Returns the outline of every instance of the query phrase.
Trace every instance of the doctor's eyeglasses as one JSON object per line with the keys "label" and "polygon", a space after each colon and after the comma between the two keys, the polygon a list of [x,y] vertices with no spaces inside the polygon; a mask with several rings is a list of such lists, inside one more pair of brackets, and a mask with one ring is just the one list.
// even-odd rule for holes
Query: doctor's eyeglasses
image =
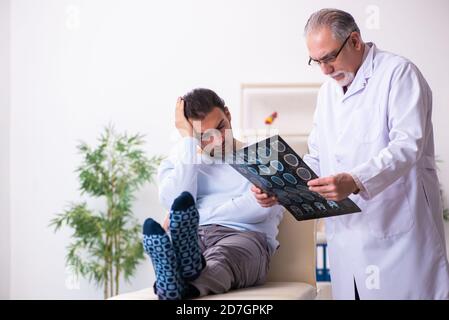
{"label": "doctor's eyeglasses", "polygon": [[334,62],[337,58],[340,53],[344,47],[346,43],[350,37],[352,33],[352,31],[345,40],[337,52],[333,54],[332,53],[327,55],[322,59],[318,60],[312,59],[313,58],[309,57],[308,65],[311,66],[319,66],[322,64],[328,64]]}

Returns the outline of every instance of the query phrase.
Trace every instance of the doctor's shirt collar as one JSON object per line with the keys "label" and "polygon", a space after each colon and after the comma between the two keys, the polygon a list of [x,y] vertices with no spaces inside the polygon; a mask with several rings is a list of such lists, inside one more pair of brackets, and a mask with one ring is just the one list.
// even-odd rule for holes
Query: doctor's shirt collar
{"label": "doctor's shirt collar", "polygon": [[336,89],[339,95],[341,95],[342,101],[348,98],[360,90],[363,89],[366,84],[368,79],[372,76],[373,70],[374,51],[376,50],[375,44],[371,42],[365,43],[365,49],[362,64],[357,72],[355,77],[353,81],[349,86],[346,94],[343,94],[343,88],[337,85]]}

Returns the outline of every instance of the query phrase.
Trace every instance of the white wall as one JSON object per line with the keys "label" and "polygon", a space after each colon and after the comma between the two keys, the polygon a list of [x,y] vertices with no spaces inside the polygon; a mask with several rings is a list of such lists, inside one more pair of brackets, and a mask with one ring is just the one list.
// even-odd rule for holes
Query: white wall
{"label": "white wall", "polygon": [[[80,162],[75,147],[79,139],[94,143],[103,125],[113,121],[120,130],[146,133],[148,155],[168,153],[173,129],[173,110],[176,97],[197,86],[211,87],[225,99],[237,124],[239,119],[240,84],[244,82],[318,82],[323,80],[318,70],[313,71],[307,65],[307,53],[302,37],[302,29],[310,13],[322,7],[337,7],[352,12],[361,27],[364,39],[376,42],[379,47],[407,56],[420,67],[434,91],[434,122],[438,155],[446,161],[442,166],[441,179],[449,193],[449,151],[447,145],[449,130],[447,126],[449,94],[445,77],[449,70],[449,44],[446,40],[449,23],[445,16],[449,8],[447,0],[417,1],[404,0],[390,1],[344,1],[254,0],[114,1],[108,0],[84,1],[16,0],[11,3],[11,206],[11,298],[102,298],[102,293],[82,280],[80,289],[71,289],[66,286],[68,276],[65,272],[64,257],[70,234],[68,230],[55,234],[47,227],[49,220],[70,201],[79,200],[77,179],[74,170]],[[156,186],[147,186],[139,193],[134,209],[141,222],[149,215],[161,221],[165,211],[158,203]],[[140,268],[132,284],[124,287],[124,292],[151,286],[154,278],[150,264],[147,260]],[[372,21],[368,5],[378,5],[380,29],[370,29]]]}
{"label": "white wall", "polygon": [[0,3],[0,299],[5,299],[9,298],[10,281],[10,225],[9,194],[10,190],[9,181],[9,155],[10,107],[9,94],[10,90],[9,83],[9,72],[10,64],[9,57],[10,45],[9,40],[10,30],[9,26],[10,20],[10,1],[1,0]]}

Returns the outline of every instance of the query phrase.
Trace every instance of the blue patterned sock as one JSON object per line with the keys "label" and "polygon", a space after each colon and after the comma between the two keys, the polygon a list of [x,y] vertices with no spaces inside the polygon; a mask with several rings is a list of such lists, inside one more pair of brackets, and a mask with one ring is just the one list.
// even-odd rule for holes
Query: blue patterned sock
{"label": "blue patterned sock", "polygon": [[183,279],[188,281],[192,281],[198,278],[206,263],[199,246],[198,237],[199,214],[195,206],[194,200],[191,194],[187,192],[184,192],[174,200],[170,213],[170,232],[173,244],[173,248],[175,252],[180,269],[180,273]]}
{"label": "blue patterned sock", "polygon": [[184,282],[180,276],[177,262],[174,250],[169,237],[159,223],[150,218],[145,221],[143,228],[143,244],[145,252],[150,256],[156,275],[156,281],[154,287],[155,292],[160,300],[171,300],[182,299],[183,292],[185,287]]}

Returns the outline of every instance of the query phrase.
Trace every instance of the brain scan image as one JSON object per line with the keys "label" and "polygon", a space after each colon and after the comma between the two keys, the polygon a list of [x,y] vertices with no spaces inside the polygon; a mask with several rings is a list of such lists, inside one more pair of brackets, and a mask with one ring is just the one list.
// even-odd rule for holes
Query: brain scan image
{"label": "brain scan image", "polygon": [[271,145],[274,151],[279,152],[284,152],[286,150],[286,146],[281,142],[279,141],[275,141],[271,143]]}
{"label": "brain scan image", "polygon": [[285,162],[291,166],[295,166],[294,167],[298,166],[299,162],[299,158],[292,154],[286,154],[288,155],[284,155],[284,158]]}
{"label": "brain scan image", "polygon": [[324,204],[320,202],[314,202],[314,206],[321,211],[325,211],[327,210]]}
{"label": "brain scan image", "polygon": [[272,176],[271,179],[273,182],[280,186],[285,186],[285,184],[283,180],[277,176]]}
{"label": "brain scan image", "polygon": [[258,166],[260,174],[263,175],[272,175],[272,169],[269,169],[271,168],[265,165],[260,165]]}
{"label": "brain scan image", "polygon": [[258,173],[257,169],[256,169],[253,167],[248,167],[247,170],[253,174],[256,175],[258,175]]}
{"label": "brain scan image", "polygon": [[330,207],[334,209],[339,209],[339,208],[338,204],[334,201],[328,200],[327,202]]}
{"label": "brain scan image", "polygon": [[289,199],[290,199],[294,202],[301,203],[305,201],[299,196],[294,194],[293,194],[289,194]]}
{"label": "brain scan image", "polygon": [[274,160],[270,161],[270,166],[274,168],[276,170],[280,172],[284,170],[284,167],[282,163],[277,160]]}
{"label": "brain scan image", "polygon": [[299,191],[306,192],[310,192],[309,187],[306,185],[302,184],[298,184],[295,186]]}
{"label": "brain scan image", "polygon": [[286,197],[288,196],[288,192],[285,191],[281,189],[275,188],[271,191],[278,197]]}
{"label": "brain scan image", "polygon": [[267,188],[271,188],[273,187],[272,183],[267,180],[263,178],[259,177],[259,181],[261,182],[263,186]]}
{"label": "brain scan image", "polygon": [[293,205],[290,207],[293,212],[300,215],[303,215],[303,213],[299,207]]}
{"label": "brain scan image", "polygon": [[316,198],[309,193],[300,193],[300,196],[307,200],[312,201],[316,200],[314,199]]}
{"label": "brain scan image", "polygon": [[310,171],[305,168],[301,167],[296,170],[297,175],[302,179],[302,180],[307,181],[311,179],[312,177]]}
{"label": "brain scan image", "polygon": [[316,211],[308,204],[303,204],[301,205],[303,209],[305,209],[307,213],[313,213]]}
{"label": "brain scan image", "polygon": [[295,185],[297,184],[297,180],[292,174],[288,173],[284,173],[283,176],[284,179],[288,182]]}
{"label": "brain scan image", "polygon": [[287,186],[283,189],[286,191],[292,194],[299,194],[300,192],[299,190],[289,186]]}
{"label": "brain scan image", "polygon": [[283,206],[298,220],[303,220],[314,219],[339,215],[360,212],[360,208],[348,198],[341,201],[328,201],[319,194],[315,192],[310,191],[307,182],[318,177],[307,165],[297,153],[279,136],[274,136],[242,149],[236,152],[235,157],[238,161],[245,161],[241,164],[229,164],[253,184],[267,193],[276,196],[279,204]]}
{"label": "brain scan image", "polygon": [[314,192],[313,192],[311,192],[309,193],[317,199],[321,201],[326,199],[323,197],[318,193]]}

